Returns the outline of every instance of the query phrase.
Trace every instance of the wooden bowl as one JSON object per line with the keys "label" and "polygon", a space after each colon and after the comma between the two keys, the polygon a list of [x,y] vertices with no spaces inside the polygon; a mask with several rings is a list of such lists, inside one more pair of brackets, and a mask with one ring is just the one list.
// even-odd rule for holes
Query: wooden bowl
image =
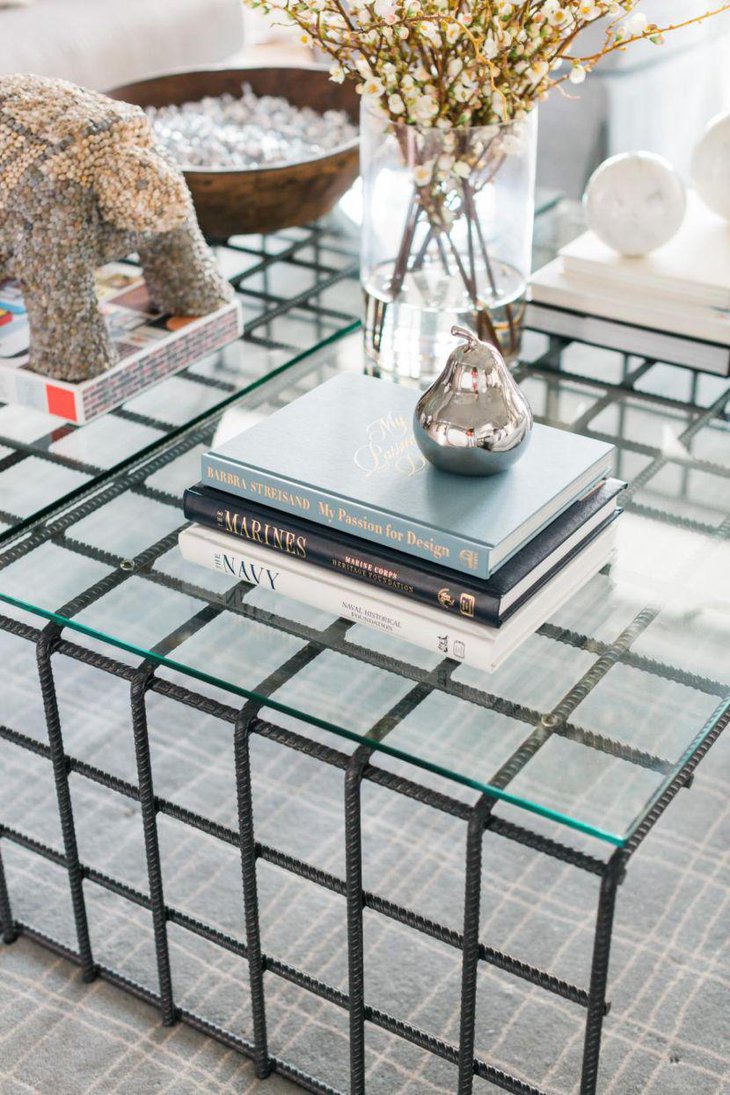
{"label": "wooden bowl", "polygon": [[[313,221],[327,213],[354,182],[359,172],[359,139],[355,138],[331,152],[303,162],[262,169],[197,168],[184,171],[202,231],[211,239],[222,240],[234,234],[265,233]],[[296,67],[259,67],[176,72],[118,87],[107,93],[112,97],[143,107],[177,104],[227,93],[239,96],[242,83],[248,83],[256,94],[281,96],[298,107],[308,106],[321,113],[329,109],[344,110],[357,125],[359,98],[350,83],[336,84],[329,80],[327,68],[312,65]]]}

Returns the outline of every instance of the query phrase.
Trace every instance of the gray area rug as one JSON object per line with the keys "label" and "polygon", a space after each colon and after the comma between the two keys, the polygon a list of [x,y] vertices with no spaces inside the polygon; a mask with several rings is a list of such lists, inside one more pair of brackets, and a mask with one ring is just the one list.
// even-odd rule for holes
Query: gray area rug
{"label": "gray area rug", "polygon": [[[730,734],[709,752],[691,791],[682,792],[635,858],[619,897],[600,1085],[601,1095],[721,1095],[730,1091],[730,906],[728,885]],[[75,967],[24,939],[0,951],[0,1092],[64,1095],[278,1093],[295,1089],[277,1077],[259,1085],[249,1061],[184,1027],[162,1028],[155,1010],[102,982],[84,986]],[[482,941],[582,985],[586,985],[598,880],[489,834],[485,835]],[[367,783],[364,788],[365,887],[460,930],[463,893],[464,823]],[[480,967],[476,1053],[539,1086],[550,1095],[576,1092],[584,1010],[484,964]],[[257,839],[343,877],[342,773],[259,738],[253,750]],[[366,910],[367,1002],[451,1042],[458,1040],[459,953]],[[148,713],[157,793],[230,826],[236,824],[231,728],[151,694]],[[339,988],[347,989],[344,899],[261,862],[259,876],[264,950]],[[159,818],[166,902],[239,938],[243,936],[239,863],[234,849],[163,815]],[[126,779],[136,781],[126,684],[59,656],[55,668],[67,751]],[[270,1051],[345,1091],[348,1087],[347,1014],[288,983],[266,974]],[[170,940],[176,1001],[235,1033],[251,1030],[246,962],[171,924]],[[74,775],[71,780],[82,861],[147,890],[139,809],[135,802]],[[150,915],[146,911],[90,883],[85,884],[96,959],[156,989]],[[46,760],[0,742],[0,819],[60,849],[61,845],[50,766]],[[60,869],[3,840],[2,846],[15,916],[74,946],[66,877]],[[378,1029],[367,1027],[368,1095],[426,1095],[455,1091],[454,1067]],[[37,690],[32,645],[2,635],[0,649],[3,674],[1,721],[41,740],[46,734]],[[355,703],[364,700],[365,678],[349,682]],[[476,1095],[499,1089],[477,1079]]]}

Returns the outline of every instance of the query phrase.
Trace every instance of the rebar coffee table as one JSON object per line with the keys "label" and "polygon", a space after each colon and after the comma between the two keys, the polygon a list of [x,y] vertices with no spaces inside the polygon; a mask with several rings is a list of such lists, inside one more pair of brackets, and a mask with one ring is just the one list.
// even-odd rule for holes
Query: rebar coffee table
{"label": "rebar coffee table", "polygon": [[[0,816],[0,915],[6,944],[23,934],[79,964],[88,982],[100,976],[159,1007],[163,1023],[185,1022],[253,1058],[261,1078],[274,1071],[315,1092],[394,1091],[399,1084],[377,1078],[383,1038],[437,1060],[442,1090],[540,1094],[539,1082],[516,1066],[508,1071],[483,1048],[479,995],[484,972],[541,992],[543,1015],[561,998],[584,1027],[582,1062],[565,1090],[596,1092],[616,895],[633,856],[730,719],[728,656],[727,572],[730,488],[729,382],[529,332],[517,374],[539,420],[614,442],[617,474],[627,480],[617,559],[491,676],[189,565],[176,550],[182,488],[196,480],[200,451],[339,372],[364,368],[360,338],[346,322],[357,284],[344,267],[315,294],[319,314],[337,321],[310,353],[291,354],[235,398],[227,390],[215,406],[7,531],[0,546],[0,634],[6,670],[27,694],[27,726],[0,711],[0,742],[12,791]],[[592,952],[583,976],[573,981],[483,936],[480,926],[492,863],[504,848],[556,871],[568,868],[596,885]],[[382,1003],[385,981],[372,981],[374,933],[383,923],[397,926],[401,942],[388,958],[396,979],[411,939],[435,940],[457,964],[452,1016],[444,1031],[419,1024]],[[386,870],[371,884],[373,855],[422,880],[412,856],[426,854],[386,824],[393,802],[411,804],[435,848],[433,887],[438,890],[441,858],[464,865],[449,919],[429,915],[428,897],[414,884],[410,903],[391,898]],[[195,1000],[175,958],[182,938],[201,949],[204,991]],[[61,890],[70,896],[72,939],[48,930],[46,912]],[[348,1066],[336,1072],[332,1039],[319,1039],[315,1008],[329,1007]],[[218,848],[238,858],[236,908],[215,896],[231,883],[231,872],[210,866]],[[276,953],[276,923],[297,915],[302,952]],[[245,1005],[231,1012],[218,991],[228,961],[239,963],[232,984]],[[316,970],[304,948],[307,931],[324,935],[330,940]],[[102,697],[82,738],[81,685]],[[332,832],[326,862],[312,850],[322,815]],[[424,994],[435,975],[418,962],[407,974]],[[85,815],[88,790],[101,797],[91,828]],[[157,738],[162,710],[171,736],[163,753]],[[281,1047],[281,1008],[295,1032]],[[298,301],[312,322],[312,293]],[[203,841],[193,862],[190,840]],[[539,1019],[529,1037],[542,1038]]]}

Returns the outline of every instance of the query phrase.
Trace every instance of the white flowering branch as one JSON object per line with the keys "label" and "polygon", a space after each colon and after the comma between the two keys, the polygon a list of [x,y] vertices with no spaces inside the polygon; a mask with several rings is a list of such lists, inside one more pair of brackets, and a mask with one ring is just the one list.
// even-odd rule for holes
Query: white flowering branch
{"label": "white flowering branch", "polygon": [[[304,44],[315,45],[331,57],[330,78],[337,82],[354,78],[359,92],[392,130],[413,180],[413,193],[394,263],[390,289],[391,300],[398,297],[409,274],[422,269],[428,250],[445,271],[461,279],[473,307],[478,335],[499,342],[484,298],[499,299],[494,269],[479,222],[476,199],[514,149],[522,119],[555,88],[565,95],[565,83],[580,85],[605,56],[645,40],[659,46],[667,34],[730,10],[730,2],[676,24],[660,28],[637,10],[642,0],[348,0],[244,0],[249,6],[276,13],[299,27]],[[573,53],[583,30],[600,20],[607,20],[603,46],[592,54]],[[461,256],[452,239],[452,225],[460,218],[466,229],[467,253]],[[509,305],[506,309],[509,341],[516,339],[515,318]]]}
{"label": "white flowering branch", "polygon": [[[340,0],[244,0],[252,7],[279,14],[300,28],[304,43],[316,45],[332,58],[331,77],[336,81],[354,78],[361,93],[377,101],[392,121],[443,128],[501,123],[521,117],[554,88],[567,80],[578,85],[606,55],[644,40],[659,45],[666,34],[730,10],[730,3],[664,28],[650,23],[638,9],[642,0],[352,0],[348,5]],[[586,57],[569,53],[582,30],[606,16],[609,20],[602,48]],[[560,75],[555,74],[567,61],[570,69]]]}
{"label": "white flowering branch", "polygon": [[623,23],[623,30],[618,30],[618,19],[611,25],[612,35],[606,41],[602,50],[588,56],[578,57],[568,57],[574,64],[593,65],[609,54],[617,50],[624,50],[630,45],[643,40],[648,40],[654,44],[662,44],[667,34],[686,27],[697,24],[723,13],[730,11],[730,3],[726,3],[720,7],[703,13],[678,23],[669,24],[663,27],[653,24],[648,24],[642,13],[637,13],[638,25],[644,27],[638,32],[630,35],[630,27]]}

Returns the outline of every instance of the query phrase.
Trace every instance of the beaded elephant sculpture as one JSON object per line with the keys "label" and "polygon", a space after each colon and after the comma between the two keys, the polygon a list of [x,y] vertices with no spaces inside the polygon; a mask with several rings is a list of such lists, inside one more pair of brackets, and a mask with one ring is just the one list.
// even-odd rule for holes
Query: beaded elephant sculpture
{"label": "beaded elephant sculpture", "polygon": [[177,315],[206,315],[231,298],[231,288],[219,273],[198,226],[184,175],[155,148],[151,125],[141,109],[62,81],[27,75],[0,76],[0,278],[12,277],[21,283],[30,324],[31,342],[29,369],[58,379],[77,381],[99,374],[116,362],[116,353],[99,310],[94,288],[94,269],[137,251],[154,308]]}

